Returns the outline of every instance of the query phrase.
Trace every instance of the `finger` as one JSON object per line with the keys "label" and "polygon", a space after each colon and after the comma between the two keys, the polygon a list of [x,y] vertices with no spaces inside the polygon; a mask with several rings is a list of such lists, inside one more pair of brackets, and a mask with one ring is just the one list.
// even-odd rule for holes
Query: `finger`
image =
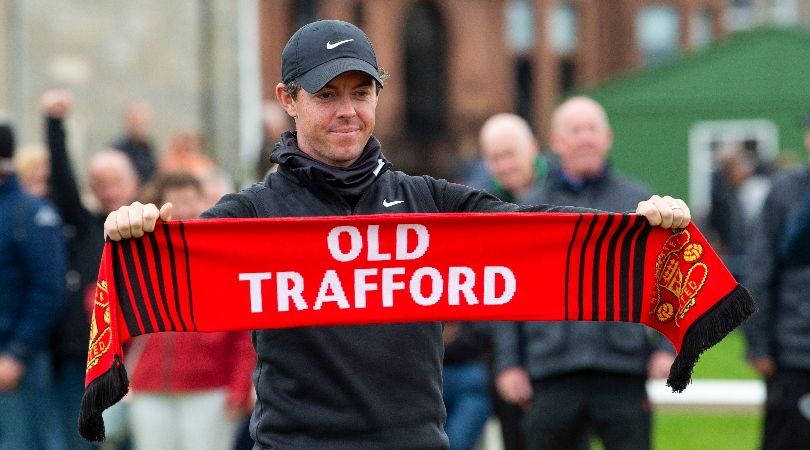
{"label": "finger", "polygon": [[143,214],[144,210],[144,205],[136,201],[130,205],[128,212],[129,218],[129,224],[131,232],[131,236],[136,238],[143,236],[144,230],[143,228],[144,224],[144,218]]}
{"label": "finger", "polygon": [[116,212],[116,226],[118,231],[123,239],[128,239],[132,237],[132,234],[130,226],[129,206],[121,206]]}
{"label": "finger", "polygon": [[639,202],[636,210],[636,214],[644,216],[652,226],[658,226],[661,222],[661,216],[659,210],[654,206],[653,200],[659,196],[652,196],[651,199]]}
{"label": "finger", "polygon": [[159,215],[161,220],[166,221],[171,220],[172,216],[172,210],[173,206],[171,202],[167,202],[160,208],[160,212]]}
{"label": "finger", "polygon": [[523,383],[520,387],[520,392],[519,394],[521,403],[529,402],[533,396],[533,390],[531,384],[527,382],[528,383]]}
{"label": "finger", "polygon": [[114,241],[118,241],[123,238],[118,230],[117,221],[117,211],[112,211],[114,212],[109,213],[104,223],[104,235]]}
{"label": "finger", "polygon": [[680,216],[678,216],[679,222],[673,225],[674,227],[681,228],[685,228],[690,223],[691,219],[691,212],[687,204],[683,200],[679,199],[674,199],[674,206],[679,207]]}
{"label": "finger", "polygon": [[677,210],[673,210],[672,207],[673,199],[669,195],[664,197],[660,197],[652,201],[658,210],[661,217],[661,222],[659,226],[666,229],[672,228],[674,217],[674,215]]}
{"label": "finger", "polygon": [[157,208],[154,204],[150,203],[143,206],[143,232],[153,232],[155,228],[156,222],[159,216],[159,212]]}

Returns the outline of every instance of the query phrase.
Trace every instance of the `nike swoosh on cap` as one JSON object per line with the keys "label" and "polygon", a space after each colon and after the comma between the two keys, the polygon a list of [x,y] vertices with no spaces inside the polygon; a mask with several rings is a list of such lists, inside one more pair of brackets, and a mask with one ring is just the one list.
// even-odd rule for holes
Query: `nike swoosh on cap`
{"label": "nike swoosh on cap", "polygon": [[327,41],[326,46],[326,48],[330,50],[335,48],[343,44],[355,40],[353,39],[348,39],[340,41],[339,41],[333,44],[331,42]]}

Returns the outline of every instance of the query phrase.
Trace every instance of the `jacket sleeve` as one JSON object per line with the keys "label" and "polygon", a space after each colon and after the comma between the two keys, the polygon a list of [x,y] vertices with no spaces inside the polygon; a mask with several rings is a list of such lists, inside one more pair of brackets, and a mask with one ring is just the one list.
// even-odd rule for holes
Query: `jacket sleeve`
{"label": "jacket sleeve", "polygon": [[501,201],[489,193],[458,184],[425,176],[426,180],[440,212],[562,212],[567,213],[590,212],[600,212],[593,209],[576,207],[547,205],[523,206]]}
{"label": "jacket sleeve", "polygon": [[521,324],[518,322],[511,321],[507,322],[492,322],[493,350],[493,370],[496,374],[505,369],[511,367],[523,365],[523,359],[521,354],[520,335],[520,330]]}
{"label": "jacket sleeve", "polygon": [[64,243],[61,233],[61,221],[56,212],[49,204],[37,203],[25,216],[24,238],[18,241],[20,261],[26,275],[24,284],[23,295],[19,300],[24,306],[14,329],[13,335],[5,351],[24,363],[33,352],[45,348],[48,332],[65,301],[65,284],[66,262]]}
{"label": "jacket sleeve", "polygon": [[777,299],[775,288],[777,273],[777,250],[778,238],[783,226],[783,209],[779,204],[777,193],[779,190],[776,184],[765,200],[759,219],[755,221],[749,243],[749,247],[746,259],[747,286],[756,301],[758,310],[742,327],[748,342],[747,356],[752,359],[773,355],[774,315],[776,310],[775,303]]}
{"label": "jacket sleeve", "polygon": [[82,204],[74,172],[67,150],[65,132],[62,119],[50,117],[45,117],[46,126],[47,146],[50,154],[51,162],[50,191],[53,203],[64,221],[78,229],[85,223],[84,221],[87,216],[92,216],[92,213],[85,209]]}
{"label": "jacket sleeve", "polygon": [[801,201],[798,214],[787,225],[783,240],[780,244],[780,255],[782,259],[786,264],[797,265],[805,265],[810,264],[810,189],[807,189]]}
{"label": "jacket sleeve", "polygon": [[254,218],[258,217],[257,210],[244,192],[227,194],[223,197],[212,207],[201,214],[201,218]]}

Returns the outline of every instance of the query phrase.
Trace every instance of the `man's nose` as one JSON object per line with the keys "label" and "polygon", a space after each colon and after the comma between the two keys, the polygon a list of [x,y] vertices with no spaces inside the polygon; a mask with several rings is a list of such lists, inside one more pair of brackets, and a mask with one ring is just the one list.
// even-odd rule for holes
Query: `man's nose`
{"label": "man's nose", "polygon": [[338,117],[351,117],[357,114],[350,94],[345,95],[341,95],[338,100]]}

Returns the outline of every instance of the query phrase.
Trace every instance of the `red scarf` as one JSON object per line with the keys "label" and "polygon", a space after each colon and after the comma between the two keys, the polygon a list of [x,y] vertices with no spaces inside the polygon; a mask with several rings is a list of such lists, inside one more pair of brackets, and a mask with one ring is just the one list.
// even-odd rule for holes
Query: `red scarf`
{"label": "red scarf", "polygon": [[701,353],[719,341],[756,310],[749,293],[737,283],[694,225],[678,231],[651,227],[642,216],[614,214],[460,213],[452,214],[413,214],[308,218],[190,220],[159,223],[156,231],[141,238],[106,243],[102,258],[92,320],[85,393],[78,422],[81,434],[91,441],[105,438],[101,411],[123,398],[129,384],[122,363],[122,345],[135,335],[163,331],[205,331],[404,322],[477,320],[562,320],[617,321],[642,323],[659,331],[674,344],[677,354],[667,382],[676,391],[682,391],[690,381],[692,369]]}

